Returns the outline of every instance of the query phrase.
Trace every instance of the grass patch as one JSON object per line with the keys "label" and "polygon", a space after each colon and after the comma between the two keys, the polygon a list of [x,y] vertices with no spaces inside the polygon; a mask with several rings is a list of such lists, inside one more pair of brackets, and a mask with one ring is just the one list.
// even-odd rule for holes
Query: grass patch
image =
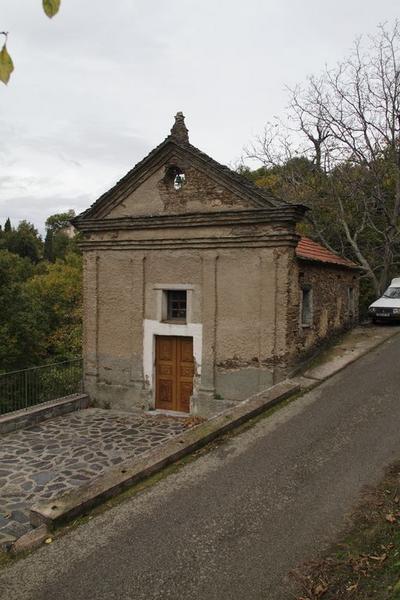
{"label": "grass patch", "polygon": [[305,564],[290,574],[303,591],[296,600],[400,600],[400,461],[389,467],[380,485],[365,490],[359,505],[352,516],[352,523],[349,529],[335,545],[319,560]]}

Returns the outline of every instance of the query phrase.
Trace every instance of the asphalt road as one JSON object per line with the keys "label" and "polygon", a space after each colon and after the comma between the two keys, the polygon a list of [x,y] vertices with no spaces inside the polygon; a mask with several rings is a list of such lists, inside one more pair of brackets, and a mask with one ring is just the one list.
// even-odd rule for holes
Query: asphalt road
{"label": "asphalt road", "polygon": [[18,600],[151,600],[155,599],[196,600],[288,600],[292,597],[287,580],[288,571],[303,560],[317,556],[343,527],[364,485],[378,481],[386,465],[400,457],[400,336],[397,336],[311,392],[275,413],[147,490],[0,572],[0,598]]}

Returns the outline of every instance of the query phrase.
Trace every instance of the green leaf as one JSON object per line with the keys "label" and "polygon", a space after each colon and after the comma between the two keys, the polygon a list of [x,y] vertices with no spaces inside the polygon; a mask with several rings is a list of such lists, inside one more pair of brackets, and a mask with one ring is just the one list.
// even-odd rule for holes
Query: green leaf
{"label": "green leaf", "polygon": [[51,18],[56,14],[58,13],[60,6],[61,0],[43,0],[43,7],[44,11],[49,18]]}
{"label": "green leaf", "polygon": [[3,83],[7,84],[10,78],[11,73],[13,72],[14,68],[13,62],[8,52],[5,43],[0,52],[0,79]]}

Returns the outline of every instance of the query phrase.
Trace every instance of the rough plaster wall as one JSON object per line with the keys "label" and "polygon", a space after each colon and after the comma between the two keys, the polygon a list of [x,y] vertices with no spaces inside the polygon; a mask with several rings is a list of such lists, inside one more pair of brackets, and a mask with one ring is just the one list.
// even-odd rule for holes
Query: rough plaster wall
{"label": "rough plaster wall", "polygon": [[[199,284],[201,277],[201,258],[194,253],[172,252],[150,252],[145,255],[134,251],[118,252],[98,252],[98,307],[97,344],[100,380],[109,383],[129,384],[130,381],[139,381],[142,376],[143,356],[143,319],[157,319],[157,291],[153,288],[157,284]],[[200,322],[200,307],[197,296],[194,303],[193,322]]]}
{"label": "rough plaster wall", "polygon": [[132,363],[141,356],[142,339],[137,337],[140,330],[136,329],[134,337],[133,332],[134,299],[136,295],[136,305],[135,318],[142,319],[142,288],[135,276],[135,266],[129,253],[121,253],[99,252],[98,277],[99,289],[98,312],[98,344],[99,378],[106,383],[128,384],[132,376]]}
{"label": "rough plaster wall", "polygon": [[137,252],[134,256],[97,251],[89,252],[84,254],[84,339],[83,350],[85,366],[85,391],[100,405],[112,405],[116,408],[132,410],[136,407],[143,407],[147,404],[142,400],[142,332],[143,328],[141,319],[133,319],[129,314],[143,315],[143,294],[140,290],[143,286],[143,255]]}
{"label": "rough plaster wall", "polygon": [[259,353],[259,310],[260,296],[259,259],[257,250],[239,250],[220,252],[218,260],[217,273],[217,338],[216,357],[218,365],[223,366],[226,361],[234,361],[246,364],[258,361]]}
{"label": "rough plaster wall", "polygon": [[291,297],[294,273],[293,270],[294,252],[294,248],[282,248],[275,250],[276,272],[276,295],[275,299],[276,305],[276,341],[274,351],[274,359],[276,364],[285,362],[288,352],[288,334],[291,324],[290,320]]}
{"label": "rough plaster wall", "polygon": [[93,378],[97,376],[97,283],[97,252],[86,252],[83,258],[83,352],[85,367],[84,365],[86,375]]}
{"label": "rough plaster wall", "polygon": [[268,387],[274,383],[276,370],[275,365],[279,365],[286,356],[286,336],[289,286],[288,265],[293,254],[293,248],[288,247],[277,250],[272,248],[241,250],[219,253],[217,277],[216,364],[216,392],[226,400],[241,400]]}
{"label": "rough plaster wall", "polygon": [[130,216],[137,216],[158,215],[168,213],[175,214],[184,213],[229,210],[236,208],[251,208],[250,203],[242,199],[223,186],[190,165],[183,169],[186,176],[186,184],[179,190],[175,190],[171,181],[165,181],[165,171],[169,164],[176,164],[172,161],[152,174],[135,190],[110,211],[106,218]]}
{"label": "rough plaster wall", "polygon": [[[185,284],[195,286],[201,285],[201,253],[198,251],[188,251],[171,250],[169,251],[153,251],[146,253],[145,270],[145,319],[157,319],[157,294],[153,288],[160,285]],[[198,323],[201,322],[201,307],[198,293],[193,295],[193,305],[192,322]]]}
{"label": "rough plaster wall", "polygon": [[95,253],[86,253],[84,274],[85,296],[85,339],[84,352],[86,360],[86,386],[89,393],[101,403],[110,403],[121,408],[147,407],[151,390],[147,390],[143,377],[143,327],[144,319],[158,319],[157,295],[159,291],[155,286],[177,284],[192,284],[194,288],[192,307],[192,322],[201,322],[201,295],[200,290],[202,261],[199,252],[159,251],[144,253],[133,251],[113,252],[99,251]]}
{"label": "rough plaster wall", "polygon": [[218,366],[234,363],[247,365],[261,363],[270,364],[273,357],[283,357],[286,353],[287,318],[291,296],[294,288],[289,268],[294,254],[293,248],[288,247],[279,249],[242,249],[219,252],[217,276],[218,295],[217,322],[217,349],[216,356]]}
{"label": "rough plaster wall", "polygon": [[[192,308],[191,323],[203,323],[202,384],[211,396],[215,394],[227,400],[238,400],[271,385],[288,364],[292,364],[334,332],[350,325],[347,296],[349,286],[355,287],[355,304],[358,305],[358,277],[351,271],[315,265],[295,260],[293,248],[242,248],[212,251],[192,250],[158,250],[143,252],[128,250],[120,252],[97,251],[85,253],[84,284],[84,350],[87,387],[95,397],[108,398],[113,402],[123,397],[126,407],[146,405],[146,391],[143,379],[143,319],[160,319],[158,299],[162,286],[181,284],[192,286]],[[307,328],[300,327],[300,284],[312,285],[313,291],[313,325]]]}
{"label": "rough plaster wall", "polygon": [[[240,399],[271,385],[273,356],[278,342],[282,348],[286,327],[276,319],[284,319],[288,276],[285,272],[287,258],[285,252],[267,248],[239,249],[214,252],[194,251],[152,251],[144,253],[132,251],[114,252],[100,251],[89,259],[85,278],[89,300],[86,315],[86,323],[90,330],[91,356],[95,362],[97,349],[99,369],[98,373],[97,394],[103,397],[107,386],[109,397],[113,399],[112,386],[116,386],[114,397],[121,394],[121,385],[131,389],[128,404],[142,402],[143,376],[143,318],[155,320],[160,317],[157,298],[163,286],[182,284],[193,286],[191,323],[203,323],[204,335],[203,344],[204,386],[224,396],[229,392],[230,399]],[[279,339],[275,339],[274,329],[277,323]],[[280,283],[279,291],[275,286],[277,277]],[[281,305],[277,313],[276,301]],[[92,311],[93,303],[99,307]],[[99,291],[96,300],[96,285]]]}
{"label": "rough plaster wall", "polygon": [[[337,332],[348,327],[357,322],[358,318],[359,275],[354,271],[299,261],[298,266],[299,280],[297,308],[298,314],[298,322],[297,333],[294,329],[290,342],[290,347],[295,350],[295,359],[300,354],[308,351]],[[301,327],[300,320],[300,295],[301,285],[311,285],[313,298],[313,321],[311,327]],[[348,309],[348,287],[354,287],[354,312],[352,317]]]}

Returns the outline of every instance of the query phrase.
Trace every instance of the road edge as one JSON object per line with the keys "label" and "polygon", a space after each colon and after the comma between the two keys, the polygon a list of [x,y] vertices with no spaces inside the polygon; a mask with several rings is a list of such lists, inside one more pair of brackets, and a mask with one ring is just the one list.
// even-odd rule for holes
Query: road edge
{"label": "road edge", "polygon": [[[51,501],[33,506],[30,512],[31,524],[35,529],[45,526],[48,532],[66,523],[79,516],[84,515],[94,508],[139,482],[144,480],[206,445],[224,434],[237,428],[244,423],[289,399],[300,392],[303,394],[317,387],[344,369],[397,335],[400,335],[400,330],[394,330],[378,340],[371,339],[369,344],[337,360],[330,361],[331,368],[327,374],[320,378],[307,377],[308,370],[302,375],[285,380],[266,390],[217,415],[206,422],[180,434],[165,444],[149,452],[142,458],[129,459],[100,476],[93,481]],[[12,553],[17,554],[19,546],[17,539],[10,548]],[[28,550],[29,544],[23,543],[24,551]]]}

